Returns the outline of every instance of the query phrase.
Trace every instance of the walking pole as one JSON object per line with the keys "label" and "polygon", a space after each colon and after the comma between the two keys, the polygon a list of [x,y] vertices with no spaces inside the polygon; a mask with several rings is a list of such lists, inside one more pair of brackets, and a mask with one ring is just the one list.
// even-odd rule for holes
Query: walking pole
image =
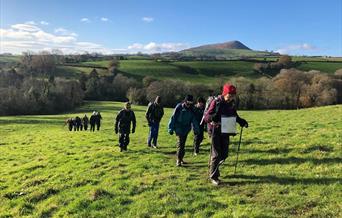
{"label": "walking pole", "polygon": [[236,170],[238,162],[238,157],[240,149],[241,142],[242,138],[243,127],[241,127],[240,136],[238,147],[237,155],[236,160],[235,166],[234,175],[236,174]]}

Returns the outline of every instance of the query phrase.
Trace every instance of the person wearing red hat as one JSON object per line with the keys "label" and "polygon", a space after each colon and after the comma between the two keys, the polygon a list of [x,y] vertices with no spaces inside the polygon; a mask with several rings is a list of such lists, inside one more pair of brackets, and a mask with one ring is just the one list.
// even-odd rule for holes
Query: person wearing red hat
{"label": "person wearing red hat", "polygon": [[236,87],[230,84],[224,84],[222,94],[217,98],[211,102],[208,110],[204,116],[204,121],[208,124],[208,128],[210,128],[211,134],[211,149],[209,169],[209,175],[211,182],[215,185],[219,185],[220,182],[219,177],[220,176],[219,167],[225,160],[228,156],[229,148],[229,137],[231,134],[227,133],[223,133],[221,127],[221,123],[222,117],[235,117],[238,124],[242,127],[248,127],[248,124],[246,120],[239,117],[237,113],[235,105],[236,91]]}

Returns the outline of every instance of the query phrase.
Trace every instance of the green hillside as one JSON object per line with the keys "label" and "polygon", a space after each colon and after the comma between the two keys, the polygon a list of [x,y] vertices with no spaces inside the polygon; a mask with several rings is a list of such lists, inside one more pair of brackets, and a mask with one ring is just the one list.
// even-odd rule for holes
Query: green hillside
{"label": "green hillside", "polygon": [[[240,115],[249,121],[250,127],[244,130],[237,174],[233,174],[238,136],[231,138],[230,156],[221,168],[223,184],[217,187],[212,186],[207,179],[207,166],[210,142],[208,138],[204,140],[199,156],[192,156],[192,132],[188,138],[185,159],[189,163],[178,169],[175,164],[176,137],[167,135],[166,126],[173,109],[167,109],[161,125],[158,149],[150,149],[145,145],[148,129],[144,117],[145,107],[132,105],[138,120],[136,134],[132,134],[128,152],[120,153],[117,146],[118,138],[113,131],[113,120],[123,103],[103,102],[87,102],[84,106],[68,114],[41,116],[24,116],[0,117],[0,217],[192,217],[342,217],[341,179],[342,161],[341,141],[342,119],[337,115],[342,113],[342,105],[290,111],[240,111]],[[99,110],[103,117],[102,129],[98,132],[69,132],[63,123],[66,118],[78,115],[89,114],[94,110]]]}
{"label": "green hillside", "polygon": [[238,58],[244,56],[252,57],[270,55],[270,53],[266,52],[249,50],[243,49],[219,49],[221,50],[216,49],[205,48],[201,48],[197,49],[194,49],[178,52],[186,56],[193,57],[208,56],[212,56],[230,58]]}
{"label": "green hillside", "polygon": [[[265,61],[265,58],[256,58],[251,61],[236,60],[228,61],[166,61],[144,60],[121,60],[120,62],[119,71],[123,74],[130,77],[134,77],[140,80],[146,76],[153,77],[157,79],[176,79],[198,83],[215,83],[219,80],[227,80],[232,77],[244,76],[250,78],[260,78],[262,75],[253,71],[253,67],[256,61]],[[73,78],[77,77],[82,73],[88,74],[95,68],[100,75],[108,75],[108,71],[104,68],[108,67],[109,61],[99,61],[81,62],[74,65],[61,65],[57,66],[56,76],[60,76],[68,78]],[[331,74],[332,74],[338,69],[342,69],[342,62],[339,58],[331,59],[335,61],[322,61],[322,58],[306,58],[294,57],[294,61],[304,61],[297,68],[304,71],[317,70]],[[7,69],[11,63],[15,64],[19,60],[18,56],[9,57],[5,56],[0,56],[0,62]],[[274,61],[278,59],[275,57],[268,57],[266,61]],[[249,50],[239,49],[248,52],[252,52]]]}

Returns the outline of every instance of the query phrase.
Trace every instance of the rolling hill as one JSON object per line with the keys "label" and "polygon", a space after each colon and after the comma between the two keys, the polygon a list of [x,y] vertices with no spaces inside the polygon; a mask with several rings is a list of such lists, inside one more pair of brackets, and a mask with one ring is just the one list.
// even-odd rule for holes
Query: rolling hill
{"label": "rolling hill", "polygon": [[207,56],[205,57],[227,58],[234,58],[249,57],[272,56],[280,56],[278,55],[280,54],[271,52],[263,51],[255,51],[251,49],[239,41],[227,41],[229,42],[211,44],[195,47],[180,51],[179,53],[185,56],[196,57]]}

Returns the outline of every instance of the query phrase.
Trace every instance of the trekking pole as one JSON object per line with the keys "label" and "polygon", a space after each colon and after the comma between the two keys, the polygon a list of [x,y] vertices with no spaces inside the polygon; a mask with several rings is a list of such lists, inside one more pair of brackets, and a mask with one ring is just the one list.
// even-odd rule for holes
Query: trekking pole
{"label": "trekking pole", "polygon": [[243,127],[241,127],[240,136],[238,147],[237,155],[236,160],[235,166],[234,175],[236,174],[236,170],[238,162],[238,159],[240,148],[242,137]]}

